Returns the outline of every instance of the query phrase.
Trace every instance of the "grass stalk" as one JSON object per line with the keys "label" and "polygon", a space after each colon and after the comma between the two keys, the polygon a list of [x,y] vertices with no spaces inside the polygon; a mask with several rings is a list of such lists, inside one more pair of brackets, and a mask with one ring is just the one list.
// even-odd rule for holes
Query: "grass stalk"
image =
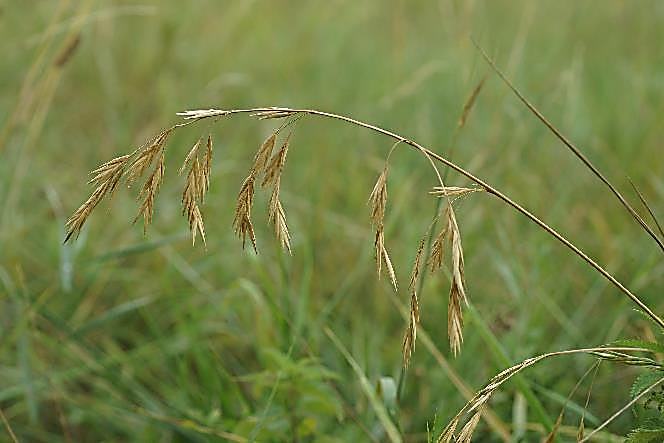
{"label": "grass stalk", "polygon": [[247,113],[252,114],[271,113],[285,116],[299,114],[305,114],[338,120],[379,133],[409,146],[420,152],[430,159],[435,160],[469,179],[476,184],[482,187],[488,193],[493,195],[520,213],[574,253],[599,273],[625,295],[664,330],[664,321],[640,299],[611,274],[561,234],[505,194],[470,172],[442,156],[412,140],[380,127],[347,116],[311,109],[297,109],[281,107],[259,107],[255,108],[224,110],[190,111],[179,114],[193,122],[207,118],[221,117],[227,115]]}

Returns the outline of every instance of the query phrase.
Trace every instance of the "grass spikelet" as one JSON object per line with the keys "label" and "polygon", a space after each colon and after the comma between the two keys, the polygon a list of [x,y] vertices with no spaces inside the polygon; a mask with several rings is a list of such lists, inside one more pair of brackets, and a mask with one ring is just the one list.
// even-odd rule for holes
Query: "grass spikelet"
{"label": "grass spikelet", "polygon": [[456,441],[460,443],[471,443],[472,436],[480,420],[483,408],[479,407],[471,418],[464,426],[459,433]]}
{"label": "grass spikelet", "polygon": [[242,238],[243,249],[245,246],[247,234],[249,235],[254,251],[258,254],[254,229],[251,220],[251,211],[253,203],[255,178],[256,171],[252,169],[244,181],[238,194],[233,225],[237,236]]}
{"label": "grass spikelet", "polygon": [[369,198],[369,203],[371,207],[371,222],[376,228],[375,242],[374,243],[378,278],[380,278],[383,264],[387,270],[391,282],[396,292],[398,286],[395,272],[388,253],[384,244],[384,218],[387,199],[387,180],[388,168],[386,166],[379,176]]}
{"label": "grass spikelet", "polygon": [[204,201],[204,197],[210,185],[213,149],[211,134],[209,134],[207,140],[206,147],[206,151],[204,155],[203,162],[203,171],[202,169],[203,177],[204,189],[202,193],[201,199],[202,203]]}
{"label": "grass spikelet", "polygon": [[111,187],[109,190],[112,192],[116,187],[123,173],[123,169],[131,155],[126,155],[115,158],[101,165],[90,173],[94,176],[88,181],[88,184],[98,185],[104,183],[109,182]]}
{"label": "grass spikelet", "polygon": [[156,157],[162,152],[166,142],[176,127],[172,127],[163,131],[155,137],[150,140],[144,145],[138,149],[135,157],[125,174],[127,183],[130,186],[150,167]]}
{"label": "grass spikelet", "polygon": [[292,254],[290,243],[290,234],[287,226],[285,214],[280,198],[280,184],[282,172],[289,146],[290,133],[279,150],[265,167],[264,172],[264,177],[261,186],[264,187],[270,185],[273,187],[272,193],[268,205],[268,220],[274,227],[275,236],[283,248]]}
{"label": "grass spikelet", "polygon": [[274,132],[262,143],[254,158],[254,163],[252,169],[258,174],[265,172],[265,169],[271,157],[272,151],[275,145],[277,134],[278,133]]}
{"label": "grass spikelet", "polygon": [[463,330],[462,303],[467,301],[464,286],[464,263],[460,232],[452,206],[449,204],[446,211],[448,220],[448,229],[451,234],[452,252],[452,279],[449,297],[448,308],[448,336],[452,352],[456,356],[460,350],[463,339],[462,328]]}
{"label": "grass spikelet", "polygon": [[449,231],[451,232],[452,254],[452,264],[453,286],[456,286],[460,295],[462,300],[467,303],[466,295],[464,287],[465,283],[464,263],[464,259],[460,232],[455,215],[453,207],[450,204],[447,209]]}
{"label": "grass spikelet", "polygon": [[381,223],[376,230],[375,243],[374,241],[377,269],[377,273],[379,280],[382,272],[382,265],[384,264],[391,282],[396,292],[398,290],[398,286],[395,272],[388,253],[384,245],[384,229]]}
{"label": "grass spikelet", "polygon": [[431,251],[427,265],[428,264],[432,273],[441,268],[443,264],[444,260],[444,247],[445,243],[449,230],[449,225],[445,224],[434,240],[431,247]]}
{"label": "grass spikelet", "polygon": [[457,125],[459,129],[463,128],[480,92],[481,91],[486,80],[487,76],[485,75],[476,86],[464,104],[460,118]]}
{"label": "grass spikelet", "polygon": [[285,214],[279,197],[280,185],[280,179],[278,178],[274,185],[269,204],[268,218],[269,222],[273,224],[276,237],[283,248],[287,249],[290,254],[292,254],[290,243],[290,234],[287,226]]}
{"label": "grass spikelet", "polygon": [[162,181],[164,175],[165,165],[165,160],[163,151],[153,171],[144,184],[136,200],[144,199],[140,206],[138,213],[134,219],[133,224],[137,221],[139,217],[143,216],[144,220],[144,234],[151,223],[154,211],[154,202]]}
{"label": "grass spikelet", "polygon": [[261,111],[251,114],[251,116],[256,117],[260,120],[273,119],[277,119],[289,117],[296,115],[299,112],[295,111],[286,109],[280,109],[272,109],[264,111]]}
{"label": "grass spikelet", "polygon": [[387,199],[387,179],[388,169],[386,166],[379,176],[370,195],[369,202],[371,206],[371,223],[378,227],[382,227],[385,211]]}
{"label": "grass spikelet", "polygon": [[279,150],[270,161],[265,168],[263,181],[260,186],[264,187],[270,185],[275,185],[280,179],[285,161],[289,146],[290,133]]}
{"label": "grass spikelet", "polygon": [[182,165],[178,171],[178,175],[181,175],[190,165],[193,159],[197,157],[200,144],[202,140],[201,141],[200,137],[194,145],[186,155]]}
{"label": "grass spikelet", "polygon": [[453,280],[449,296],[448,309],[448,338],[453,355],[456,356],[460,350],[463,339],[463,320],[461,306],[462,297],[457,286]]}
{"label": "grass spikelet", "polygon": [[458,425],[459,419],[458,417],[455,417],[446,427],[438,438],[437,443],[449,443],[453,442],[455,431]]}
{"label": "grass spikelet", "polygon": [[66,243],[74,234],[78,236],[85,222],[94,208],[96,207],[106,194],[105,185],[101,184],[95,189],[89,197],[68,219],[65,226],[66,234],[64,242]]}
{"label": "grass spikelet", "polygon": [[424,249],[426,236],[420,241],[409,283],[410,303],[410,307],[409,322],[405,334],[402,346],[403,362],[403,367],[406,368],[409,366],[410,360],[415,347],[417,331],[417,326],[420,320],[419,315],[419,302],[417,292],[417,284],[419,277],[421,265],[421,259]]}
{"label": "grass spikelet", "polygon": [[232,113],[230,111],[214,109],[210,109],[204,110],[201,109],[197,110],[189,110],[181,112],[176,113],[176,115],[180,116],[186,120],[197,120],[214,117],[219,117],[227,115]]}
{"label": "grass spikelet", "polygon": [[211,137],[209,134],[202,162],[199,153],[203,139],[201,137],[189,151],[179,171],[180,176],[189,167],[182,196],[182,212],[187,218],[192,236],[192,244],[195,244],[197,232],[200,232],[204,245],[206,241],[203,217],[199,206],[203,204],[205,195],[209,188],[209,182],[211,170],[212,142]]}
{"label": "grass spikelet", "polygon": [[91,173],[93,176],[88,183],[97,186],[88,198],[68,219],[65,226],[65,243],[73,236],[78,236],[89,215],[105,196],[112,195],[125,171],[125,168],[131,155],[124,155],[111,160],[101,165]]}
{"label": "grass spikelet", "polygon": [[453,187],[452,186],[448,187],[436,186],[428,193],[438,197],[459,197],[467,195],[476,192],[483,191],[479,188]]}

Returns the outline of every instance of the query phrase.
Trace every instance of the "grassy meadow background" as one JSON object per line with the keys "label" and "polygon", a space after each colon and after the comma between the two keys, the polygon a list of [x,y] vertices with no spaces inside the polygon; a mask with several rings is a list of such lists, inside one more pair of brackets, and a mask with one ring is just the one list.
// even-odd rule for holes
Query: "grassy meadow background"
{"label": "grassy meadow background", "polygon": [[[649,337],[659,332],[616,289],[527,220],[489,195],[474,194],[455,206],[464,244],[470,308],[465,310],[465,342],[459,357],[451,357],[447,336],[448,281],[443,274],[426,279],[420,298],[422,327],[398,405],[391,387],[399,381],[407,281],[419,241],[430,223],[437,203],[427,192],[436,182],[425,159],[407,149],[397,149],[391,159],[385,238],[403,288],[395,295],[386,279],[377,281],[367,200],[392,141],[339,122],[304,118],[295,130],[281,185],[293,241],[293,257],[283,253],[266,222],[267,195],[259,192],[254,213],[260,255],[244,249],[231,230],[236,194],[257,148],[278,122],[259,122],[241,115],[178,132],[169,143],[165,178],[149,233],[131,222],[136,212],[135,189],[120,188],[111,202],[97,208],[78,240],[63,246],[64,221],[89,194],[88,172],[104,161],[129,151],[176,120],[175,113],[186,109],[267,106],[309,107],[349,115],[397,132],[449,157],[499,188],[565,234],[659,312],[663,313],[664,263],[656,246],[610,195],[492,73],[470,41],[472,34],[532,102],[635,202],[627,177],[637,184],[659,216],[664,217],[664,3],[656,1],[308,1],[186,1],[0,0],[0,408],[6,420],[0,423],[0,441],[22,441],[64,442],[93,441],[276,441],[309,442],[387,441],[381,411],[397,426],[405,442],[425,441],[436,434],[465,402],[462,384],[474,392],[498,371],[537,353],[599,345],[623,337]],[[475,441],[539,441],[556,418],[572,388],[594,361],[582,355],[543,362],[506,386],[490,403],[494,424],[481,423]],[[192,248],[185,220],[180,213],[180,161],[201,133],[210,130],[215,144],[211,189],[204,208],[208,243]],[[586,427],[593,428],[627,402],[636,369],[603,362],[596,376],[585,418]],[[566,411],[562,441],[573,439],[590,384],[586,379]],[[488,78],[462,131],[456,129],[465,99],[486,74]],[[629,411],[609,426],[605,439],[617,441],[636,424]],[[469,182],[449,171],[448,184],[460,186]]]}

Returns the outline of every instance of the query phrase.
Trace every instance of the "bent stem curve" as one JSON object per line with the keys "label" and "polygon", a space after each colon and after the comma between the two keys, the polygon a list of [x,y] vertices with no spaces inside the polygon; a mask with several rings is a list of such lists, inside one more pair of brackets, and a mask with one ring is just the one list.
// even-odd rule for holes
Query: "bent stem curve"
{"label": "bent stem curve", "polygon": [[565,246],[599,273],[625,295],[664,330],[664,321],[656,314],[640,299],[612,275],[596,262],[562,235],[508,196],[475,175],[433,151],[403,136],[377,126],[342,115],[316,110],[279,107],[259,107],[244,109],[222,110],[215,109],[195,111],[188,111],[178,114],[186,119],[196,121],[204,119],[244,113],[256,114],[260,117],[262,113],[268,118],[277,118],[291,116],[297,114],[305,114],[339,120],[356,126],[374,131],[408,145],[423,154],[430,159],[434,159],[469,179],[516,210],[534,223]]}

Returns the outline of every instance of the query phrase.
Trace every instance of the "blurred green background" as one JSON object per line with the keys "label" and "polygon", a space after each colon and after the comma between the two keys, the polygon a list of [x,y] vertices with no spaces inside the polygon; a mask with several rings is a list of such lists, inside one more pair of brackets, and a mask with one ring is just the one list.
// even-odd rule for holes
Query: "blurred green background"
{"label": "blurred green background", "polygon": [[[386,279],[376,280],[367,200],[392,141],[338,122],[305,118],[295,129],[282,183],[282,195],[293,239],[293,256],[282,253],[266,222],[266,194],[259,192],[254,213],[260,254],[244,251],[231,230],[235,197],[257,147],[279,122],[259,122],[241,115],[179,131],[169,143],[165,181],[156,204],[155,222],[144,237],[140,224],[130,225],[136,211],[135,190],[120,189],[111,202],[100,205],[76,242],[62,246],[65,219],[88,196],[87,173],[109,158],[126,153],[177,119],[175,113],[184,109],[265,106],[309,107],[348,115],[388,128],[449,157],[502,190],[568,236],[659,312],[663,312],[664,264],[658,249],[595,178],[539,123],[490,70],[470,41],[472,34],[523,92],[635,202],[627,177],[636,183],[659,215],[664,214],[664,100],[663,3],[658,1],[328,1],[186,1],[0,0],[0,407],[6,420],[0,426],[0,441],[38,441],[282,441],[305,442],[387,441],[386,418],[407,442],[425,441],[436,434],[466,401],[460,384],[475,392],[493,374],[529,356],[554,350],[600,345],[621,337],[650,337],[654,329],[617,290],[531,223],[490,195],[476,194],[457,203],[457,216],[463,237],[470,308],[465,310],[465,343],[457,359],[448,350],[446,317],[449,282],[443,273],[426,279],[421,297],[422,328],[398,405],[392,387],[399,382],[407,280],[418,243],[430,223],[437,203],[427,192],[436,183],[425,158],[401,148],[391,157],[385,237],[403,289],[394,295]],[[539,441],[560,411],[569,392],[594,360],[581,356],[545,361],[495,395],[490,405],[495,424],[480,423],[476,441]],[[175,173],[192,142],[211,130],[215,151],[211,190],[204,209],[208,243],[193,248],[179,206],[183,179]],[[596,377],[585,420],[591,429],[629,400],[629,384],[639,371],[603,362]],[[590,384],[586,379],[566,410],[564,435],[573,437]],[[465,101],[484,75],[488,78],[462,131],[456,128]],[[613,435],[622,436],[635,425],[628,412],[608,428]],[[469,185],[466,180],[450,172],[450,185]]]}

